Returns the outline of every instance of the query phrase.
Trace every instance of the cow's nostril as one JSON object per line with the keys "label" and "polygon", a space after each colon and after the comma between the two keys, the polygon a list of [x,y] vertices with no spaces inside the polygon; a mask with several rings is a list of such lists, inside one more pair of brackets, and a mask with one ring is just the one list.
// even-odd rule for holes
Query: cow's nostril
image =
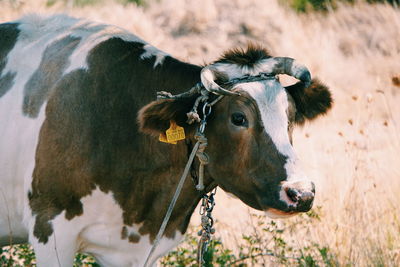
{"label": "cow's nostril", "polygon": [[297,203],[299,201],[300,195],[299,191],[293,188],[287,188],[286,191],[286,193],[289,199],[295,203]]}
{"label": "cow's nostril", "polygon": [[299,212],[306,212],[310,210],[313,204],[315,195],[315,187],[313,183],[297,182],[288,182],[283,184],[280,193],[280,198],[285,204],[287,210]]}

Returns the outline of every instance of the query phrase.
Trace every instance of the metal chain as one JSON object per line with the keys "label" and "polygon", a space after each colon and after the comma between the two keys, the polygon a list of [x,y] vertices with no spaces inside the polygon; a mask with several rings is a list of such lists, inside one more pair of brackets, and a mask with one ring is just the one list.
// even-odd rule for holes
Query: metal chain
{"label": "metal chain", "polygon": [[202,229],[198,232],[198,236],[200,236],[198,247],[198,266],[201,267],[205,264],[204,258],[204,254],[206,253],[211,237],[215,232],[215,228],[213,228],[214,220],[212,216],[212,212],[215,205],[215,201],[214,197],[216,193],[217,188],[215,188],[214,191],[203,195],[201,204],[199,212],[201,216],[201,225]]}

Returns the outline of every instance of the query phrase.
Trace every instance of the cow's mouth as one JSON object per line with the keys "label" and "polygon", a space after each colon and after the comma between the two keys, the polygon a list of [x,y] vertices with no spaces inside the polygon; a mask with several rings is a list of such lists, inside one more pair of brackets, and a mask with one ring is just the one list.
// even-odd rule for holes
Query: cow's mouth
{"label": "cow's mouth", "polygon": [[294,211],[284,211],[272,208],[270,208],[265,211],[265,212],[268,217],[272,219],[278,219],[291,217],[298,214],[300,212]]}

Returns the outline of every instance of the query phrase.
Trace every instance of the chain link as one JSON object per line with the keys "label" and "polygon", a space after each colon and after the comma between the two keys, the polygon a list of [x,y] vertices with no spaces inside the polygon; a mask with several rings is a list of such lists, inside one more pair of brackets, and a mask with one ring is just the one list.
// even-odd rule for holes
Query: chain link
{"label": "chain link", "polygon": [[198,131],[200,134],[204,134],[205,129],[207,122],[207,117],[211,114],[212,108],[208,103],[206,100],[203,105],[203,117],[200,122],[199,131]]}
{"label": "chain link", "polygon": [[215,201],[214,197],[216,193],[217,188],[215,188],[214,191],[210,192],[208,195],[206,194],[203,195],[199,213],[201,216],[201,225],[202,229],[198,232],[198,236],[200,236],[198,247],[198,263],[199,267],[203,267],[205,262],[204,259],[204,254],[206,253],[211,237],[215,232],[215,228],[213,228],[214,220],[212,216],[212,212],[215,205]]}

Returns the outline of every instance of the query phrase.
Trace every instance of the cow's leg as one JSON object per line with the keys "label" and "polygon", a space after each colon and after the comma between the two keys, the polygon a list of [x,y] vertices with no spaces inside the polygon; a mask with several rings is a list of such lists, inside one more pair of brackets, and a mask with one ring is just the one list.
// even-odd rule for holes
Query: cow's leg
{"label": "cow's leg", "polygon": [[70,244],[65,244],[65,240],[58,240],[56,236],[52,235],[49,240],[46,244],[35,242],[33,243],[34,251],[36,255],[37,261],[37,267],[43,267],[52,266],[69,267],[73,266],[74,258],[76,250],[76,247]]}
{"label": "cow's leg", "polygon": [[74,258],[78,248],[77,242],[78,232],[77,226],[67,220],[62,216],[60,215],[51,222],[53,230],[52,234],[48,236],[47,242],[44,242],[34,235],[32,229],[30,233],[30,241],[33,246],[36,255],[38,267],[47,267],[51,266],[58,267],[69,267],[73,266]]}

